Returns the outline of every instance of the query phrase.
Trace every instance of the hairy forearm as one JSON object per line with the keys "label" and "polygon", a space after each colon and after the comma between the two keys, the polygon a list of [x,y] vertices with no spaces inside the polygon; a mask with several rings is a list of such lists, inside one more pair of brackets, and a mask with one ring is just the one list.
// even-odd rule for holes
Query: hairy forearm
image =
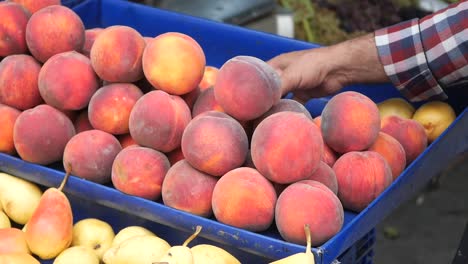
{"label": "hairy forearm", "polygon": [[348,84],[357,83],[381,83],[390,81],[384,70],[382,63],[380,61],[374,39],[374,33],[370,33],[363,36],[340,43],[329,47],[333,51],[329,54],[335,54],[336,61],[332,63],[331,71],[335,71],[335,75],[344,75]]}

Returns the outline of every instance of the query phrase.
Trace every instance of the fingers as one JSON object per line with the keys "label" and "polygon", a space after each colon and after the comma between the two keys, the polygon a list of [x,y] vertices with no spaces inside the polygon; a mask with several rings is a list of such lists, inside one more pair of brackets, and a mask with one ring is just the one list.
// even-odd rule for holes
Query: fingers
{"label": "fingers", "polygon": [[267,61],[267,63],[271,66],[276,69],[283,70],[300,57],[307,50],[303,50],[299,51],[295,51],[281,54]]}

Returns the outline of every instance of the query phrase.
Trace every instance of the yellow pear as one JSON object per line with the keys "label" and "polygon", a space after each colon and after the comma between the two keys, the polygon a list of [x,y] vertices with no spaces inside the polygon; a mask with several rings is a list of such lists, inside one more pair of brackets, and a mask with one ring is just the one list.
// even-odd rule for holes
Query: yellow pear
{"label": "yellow pear", "polygon": [[193,234],[180,246],[174,246],[169,249],[166,253],[160,260],[160,262],[170,264],[193,264],[193,258],[191,250],[187,245],[200,233],[202,227],[201,226],[197,226],[194,234]]}
{"label": "yellow pear", "polygon": [[74,224],[73,229],[73,233],[72,246],[85,246],[93,250],[100,260],[101,260],[104,253],[106,251],[110,248],[113,240],[115,236],[112,226],[106,222],[99,219],[93,218],[87,218],[79,221]]}
{"label": "yellow pear", "polygon": [[42,191],[36,184],[6,173],[0,172],[0,203],[2,204],[3,210],[10,219],[11,220],[19,224],[24,225],[29,220],[37,206],[42,195]]}
{"label": "yellow pear", "polygon": [[225,250],[219,247],[213,245],[207,244],[200,244],[191,248],[193,259],[193,264],[240,264],[240,261],[235,258],[235,257]]}
{"label": "yellow pear", "polygon": [[99,258],[96,254],[95,251],[88,247],[84,246],[73,246],[66,249],[59,254],[54,260],[53,264],[99,264],[100,262]]}
{"label": "yellow pear", "polygon": [[103,262],[106,264],[148,264],[157,263],[169,249],[171,247],[167,241],[153,235],[141,235],[129,238],[116,247],[112,247],[105,252],[103,258]]}
{"label": "yellow pear", "polygon": [[390,98],[377,104],[379,111],[381,119],[382,119],[387,116],[394,115],[405,118],[411,119],[415,110],[415,108],[407,101],[401,98]]}
{"label": "yellow pear", "polygon": [[271,264],[315,264],[314,256],[312,252],[311,251],[311,241],[310,228],[308,224],[306,224],[304,228],[305,229],[306,237],[307,242],[306,251],[301,253],[297,253],[293,255],[287,257],[270,263]]}
{"label": "yellow pear", "polygon": [[73,233],[73,216],[70,202],[62,190],[69,177],[71,170],[71,166],[67,171],[66,175],[59,188],[50,187],[43,194],[27,225],[25,232],[27,244],[32,253],[43,259],[50,259],[54,258],[64,250],[69,247],[72,241]]}
{"label": "yellow pear", "polygon": [[112,243],[111,247],[115,247],[127,239],[135,236],[146,235],[151,235],[156,236],[154,233],[147,229],[141,226],[129,226],[120,230],[115,236],[112,242]]}
{"label": "yellow pear", "polygon": [[11,223],[8,216],[2,211],[0,209],[0,229],[4,228],[8,228],[11,227]]}
{"label": "yellow pear", "polygon": [[431,143],[445,131],[448,127],[456,118],[455,112],[451,106],[447,103],[440,101],[430,101],[420,106],[415,112],[412,119],[415,120],[423,126],[425,131],[428,138],[428,142]]}

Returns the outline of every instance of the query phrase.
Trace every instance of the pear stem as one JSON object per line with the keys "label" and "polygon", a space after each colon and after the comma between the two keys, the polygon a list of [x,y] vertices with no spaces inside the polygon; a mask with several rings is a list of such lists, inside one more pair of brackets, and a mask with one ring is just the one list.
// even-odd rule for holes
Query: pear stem
{"label": "pear stem", "polygon": [[199,225],[197,225],[196,228],[195,233],[193,233],[190,237],[186,239],[182,246],[187,246],[192,240],[196,238],[196,237],[201,231],[202,227]]}
{"label": "pear stem", "polygon": [[67,182],[72,170],[72,166],[69,162],[65,167],[65,171],[66,173],[63,180],[58,188],[59,191],[62,191],[66,183]]}
{"label": "pear stem", "polygon": [[312,254],[311,249],[311,237],[310,228],[309,224],[305,224],[304,229],[305,229],[306,239],[307,244],[306,247],[306,254]]}

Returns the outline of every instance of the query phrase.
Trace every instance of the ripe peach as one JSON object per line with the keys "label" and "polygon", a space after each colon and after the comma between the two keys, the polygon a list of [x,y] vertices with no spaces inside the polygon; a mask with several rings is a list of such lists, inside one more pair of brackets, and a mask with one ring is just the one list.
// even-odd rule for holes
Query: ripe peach
{"label": "ripe peach", "polygon": [[264,119],[272,114],[284,111],[290,111],[295,112],[302,113],[312,120],[312,117],[310,113],[305,106],[298,102],[298,101],[290,99],[282,98],[275,104],[265,113],[260,117],[255,120],[254,121],[256,125],[255,126]]}
{"label": "ripe peach", "polygon": [[216,100],[214,96],[214,90],[211,86],[200,93],[200,94],[194,103],[192,111],[192,117],[195,117],[201,113],[208,111],[215,111],[224,112],[223,108],[222,108]]}
{"label": "ripe peach", "polygon": [[312,180],[317,181],[323,184],[330,189],[333,193],[338,194],[338,184],[335,172],[334,171],[329,165],[322,161],[321,160],[317,168],[311,175],[307,177],[307,180]]}
{"label": "ripe peach", "polygon": [[11,154],[15,154],[16,152],[14,145],[13,136],[14,125],[17,118],[20,115],[21,111],[6,105],[0,104],[0,125],[3,129],[0,129],[0,152]]}
{"label": "ripe peach", "polygon": [[168,206],[174,208],[197,215],[205,217],[210,217],[212,214],[212,196],[213,190],[217,182],[218,178],[202,172],[194,168],[185,160],[180,160],[169,169],[164,179],[162,186],[162,195],[163,203]]}
{"label": "ripe peach", "polygon": [[87,106],[92,96],[99,87],[99,80],[92,67],[89,59],[85,56],[75,51],[70,51],[57,54],[48,59],[42,67],[39,74],[38,80],[39,92],[46,103],[59,109],[68,110],[81,110]]}
{"label": "ripe peach", "polygon": [[25,110],[34,107],[44,102],[43,101],[38,88],[38,77],[41,67],[41,65],[32,57],[28,55],[11,55],[3,59],[0,63],[0,103],[13,107],[19,110]]}
{"label": "ripe peach", "polygon": [[219,179],[214,188],[212,196],[212,206],[214,215],[219,222],[229,225],[255,232],[263,231],[270,227],[274,218],[274,212],[277,198],[275,190],[271,182],[269,181],[256,170],[251,168],[241,167],[228,172]]}
{"label": "ripe peach", "polygon": [[90,50],[90,56],[91,62],[98,76],[102,79],[109,82],[135,82],[143,77],[142,64],[142,57],[146,44],[141,34],[131,27],[118,25],[105,28],[96,38]]}
{"label": "ripe peach", "polygon": [[167,153],[166,154],[170,162],[171,166],[178,162],[179,161],[185,159],[185,158],[182,151],[181,147],[179,147]]}
{"label": "ripe peach", "polygon": [[390,167],[384,157],[378,153],[373,151],[352,151],[342,155],[335,163],[333,167],[338,181],[338,196],[345,208],[353,211],[360,212],[365,208],[392,183],[392,175]]}
{"label": "ripe peach", "polygon": [[97,183],[106,183],[110,181],[111,176],[112,164],[116,156],[122,149],[121,145],[114,135],[100,130],[94,129],[81,132],[72,137],[66,145],[63,156],[63,166],[66,168],[71,165],[73,175]]}
{"label": "ripe peach", "polygon": [[155,90],[144,95],[136,102],[130,114],[129,125],[130,134],[139,145],[149,147],[164,152],[169,152],[179,147],[181,143],[181,139],[185,128],[191,120],[190,110],[184,101],[178,96],[172,95],[160,90]]}
{"label": "ripe peach", "polygon": [[25,7],[29,12],[34,13],[38,11],[43,8],[53,5],[60,5],[62,1],[58,0],[8,0],[10,1],[18,3]]}
{"label": "ripe peach", "polygon": [[181,146],[184,157],[194,168],[214,176],[221,176],[231,170],[241,166],[245,161],[248,149],[248,139],[244,129],[240,123],[225,113],[214,111],[208,111],[199,115],[188,124],[182,135]]}
{"label": "ripe peach", "polygon": [[89,123],[88,113],[87,109],[84,109],[80,111],[73,123],[77,134],[83,131],[90,130],[94,129],[90,122]]}
{"label": "ripe peach", "polygon": [[160,198],[162,185],[166,174],[170,167],[169,161],[165,155],[159,151],[145,147],[135,146],[133,147],[123,149],[116,157],[112,165],[112,182],[115,188],[127,194],[151,200],[156,200]]}
{"label": "ripe peach", "polygon": [[154,86],[170,94],[176,95],[180,95],[188,93],[196,88],[202,79],[206,62],[204,51],[195,39],[185,34],[176,32],[168,32],[159,35],[149,42],[143,54],[143,68],[144,74],[150,83]]}
{"label": "ripe peach", "polygon": [[391,168],[393,181],[401,174],[401,172],[405,169],[406,165],[406,156],[405,151],[402,145],[396,139],[389,135],[383,132],[379,132],[379,135],[374,143],[368,150],[377,152],[383,156],[386,160]]}
{"label": "ripe peach", "polygon": [[97,27],[97,28],[86,29],[85,32],[85,40],[83,48],[81,51],[82,54],[89,58],[90,56],[91,47],[92,47],[96,38],[104,29],[104,28]]}
{"label": "ripe peach", "polygon": [[341,230],[344,220],[344,209],[339,199],[333,192],[320,182],[309,180],[301,180],[286,187],[281,193],[278,198],[275,209],[275,223],[282,238],[289,242],[306,245],[306,237],[304,231],[305,224],[309,224],[312,235],[312,246],[319,246],[328,240]]}
{"label": "ripe peach", "polygon": [[[323,161],[328,165],[331,167],[333,167],[333,165],[339,156],[339,155],[324,142],[324,149],[322,157],[322,161]],[[320,133],[323,140],[323,135],[321,131],[321,116],[318,116],[313,119],[313,120],[316,125],[320,128]]]}
{"label": "ripe peach", "polygon": [[52,56],[59,53],[69,51],[81,51],[83,47],[85,39],[85,29],[81,18],[71,9],[65,6],[57,5],[52,5],[41,9],[33,14],[29,20],[26,29],[26,42],[30,52],[36,59],[43,63],[47,61]]}
{"label": "ripe peach", "polygon": [[15,54],[23,54],[28,51],[25,38],[26,26],[31,15],[25,8],[19,4],[15,3],[5,2],[0,2],[0,18],[1,16],[0,25],[1,30],[0,37],[0,58]]}
{"label": "ripe peach", "polygon": [[217,76],[219,69],[216,67],[206,65],[208,66],[205,66],[203,77],[198,86],[200,89],[202,91],[208,88],[213,87],[216,81]]}
{"label": "ripe peach", "polygon": [[275,70],[265,62],[255,57],[249,56],[236,56],[223,64],[218,73],[216,82],[214,86],[215,99],[228,114],[239,120],[252,120],[259,117],[270,109],[275,104],[281,99],[280,80],[279,76]]}
{"label": "ripe peach", "polygon": [[129,133],[129,120],[131,111],[136,103],[143,95],[140,89],[136,86],[130,83],[117,83],[106,85],[97,90],[92,96],[89,102],[88,109],[88,117],[91,124],[94,128],[116,135]]}
{"label": "ripe peach", "polygon": [[403,118],[396,116],[388,116],[383,119],[381,126],[381,131],[391,136],[397,140],[403,147],[405,151],[406,157],[406,165],[408,165],[414,160],[426,149],[428,143],[427,135],[425,131],[423,126],[418,122],[414,120],[410,119]]}
{"label": "ripe peach", "polygon": [[133,139],[129,133],[126,134],[118,135],[117,138],[119,141],[123,149],[127,147],[134,146],[138,146],[138,145],[134,139]]}
{"label": "ripe peach", "polygon": [[352,91],[346,91],[333,96],[325,106],[321,115],[321,129],[325,143],[338,153],[345,153],[351,151],[358,151],[367,149],[376,139],[380,130],[380,118],[379,111],[376,104],[368,97],[360,93]]}
{"label": "ripe peach", "polygon": [[317,168],[322,157],[323,149],[323,141],[321,137],[319,129],[311,119],[300,113],[288,111],[284,111],[271,115],[260,122],[254,131],[251,142],[251,153],[254,164],[261,174],[270,180],[274,182],[283,184],[290,183],[305,179]]}
{"label": "ripe peach", "polygon": [[70,139],[75,135],[75,130],[73,124],[66,115],[51,106],[45,104],[41,104],[33,108],[23,111],[17,118],[14,127],[13,133],[14,145],[19,155],[23,160],[34,163],[43,165],[47,165],[57,161],[61,160],[64,152],[65,146]]}
{"label": "ripe peach", "polygon": [[188,93],[181,95],[181,97],[186,103],[191,111],[193,110],[193,107],[197,99],[201,93],[201,89],[198,87]]}

